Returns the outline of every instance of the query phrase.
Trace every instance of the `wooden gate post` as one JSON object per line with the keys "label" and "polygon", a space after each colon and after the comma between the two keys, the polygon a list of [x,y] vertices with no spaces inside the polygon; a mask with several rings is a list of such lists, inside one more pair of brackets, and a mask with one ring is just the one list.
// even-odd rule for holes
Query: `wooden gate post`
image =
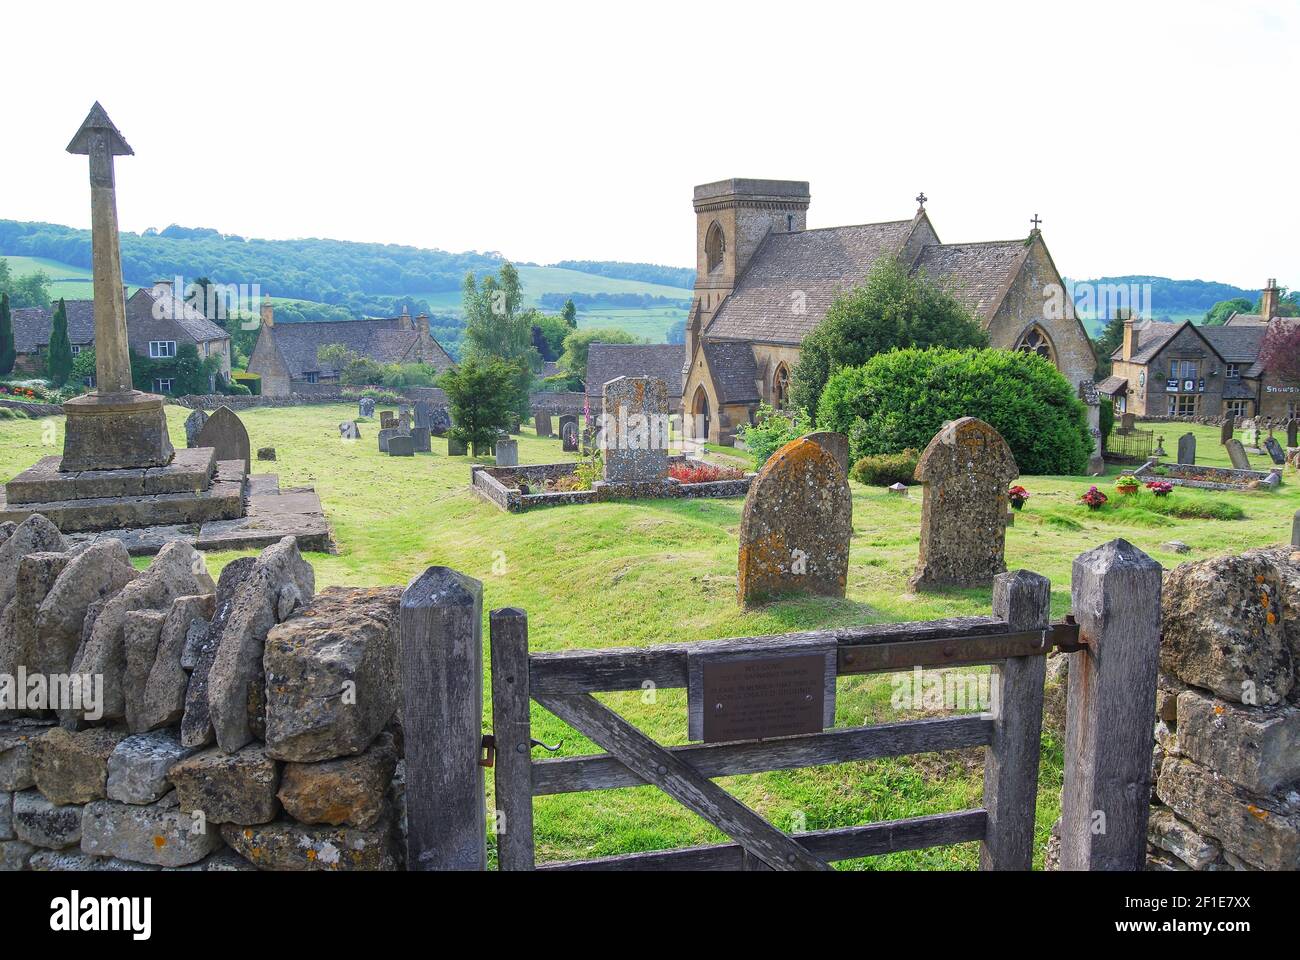
{"label": "wooden gate post", "polygon": [[484,774],[478,762],[482,733],[482,583],[448,568],[432,566],[411,581],[401,599],[400,612],[406,799],[408,821],[407,870],[486,870],[486,838]]}
{"label": "wooden gate post", "polygon": [[[987,832],[980,851],[981,870],[1029,870],[1032,865],[1046,658],[1038,655],[1006,659],[992,669],[996,687],[995,719],[992,740],[985,753],[984,805],[988,813]],[[1050,625],[1050,582],[1046,577],[1024,570],[1000,574],[994,581],[993,614],[1006,622],[1012,632],[1045,629]]]}
{"label": "wooden gate post", "polygon": [[1162,570],[1159,563],[1123,539],[1116,539],[1075,558],[1072,571],[1072,607],[1086,648],[1070,656],[1065,762],[1062,802],[1060,867],[1064,870],[1140,870],[1144,867],[1151,784],[1155,701],[1160,644]]}
{"label": "wooden gate post", "polygon": [[493,698],[493,732],[497,750],[494,772],[498,869],[503,870],[533,870],[535,865],[532,802],[530,700],[527,615],[522,609],[502,608],[490,613],[490,646]]}

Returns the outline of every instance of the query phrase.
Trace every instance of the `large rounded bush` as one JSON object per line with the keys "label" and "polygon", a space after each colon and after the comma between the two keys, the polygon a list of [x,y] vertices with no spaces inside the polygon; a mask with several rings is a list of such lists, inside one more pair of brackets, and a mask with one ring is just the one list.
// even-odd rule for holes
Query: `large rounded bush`
{"label": "large rounded bush", "polygon": [[818,403],[817,427],[849,435],[853,461],[866,456],[899,452],[908,448],[924,449],[946,421],[975,415],[994,427],[1007,441],[1023,474],[1082,474],[1093,446],[1084,406],[1063,376],[1046,359],[1026,353],[1001,350],[956,350],[935,348],[898,350],[878,355],[861,366],[840,369],[830,378]]}

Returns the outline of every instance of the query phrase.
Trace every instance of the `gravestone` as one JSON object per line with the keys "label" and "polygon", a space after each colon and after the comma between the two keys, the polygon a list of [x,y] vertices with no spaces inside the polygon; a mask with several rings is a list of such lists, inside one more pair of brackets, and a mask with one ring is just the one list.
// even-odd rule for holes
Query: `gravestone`
{"label": "gravestone", "polygon": [[1221,428],[1221,444],[1226,444],[1228,440],[1233,437],[1236,421],[1235,415],[1230,414],[1225,418]]}
{"label": "gravestone", "polygon": [[413,410],[414,412],[414,419],[413,426],[416,428],[430,428],[434,405],[428,401],[420,400],[415,402]]}
{"label": "gravestone", "polygon": [[431,434],[428,427],[416,426],[411,429],[410,435],[412,439],[413,448],[416,453],[431,453]]}
{"label": "gravestone", "polygon": [[1241,441],[1235,438],[1230,438],[1225,445],[1231,461],[1234,468],[1240,470],[1251,470],[1252,467],[1243,445]]}
{"label": "gravestone", "polygon": [[739,535],[738,599],[742,607],[787,594],[798,593],[837,597],[845,596],[852,521],[852,499],[846,476],[833,452],[806,436],[783,445],[769,458],[751,485],[745,501]]}
{"label": "gravestone", "polygon": [[495,445],[495,457],[497,466],[517,466],[519,462],[518,457],[518,441],[512,438],[499,438]]}
{"label": "gravestone", "polygon": [[662,379],[650,377],[619,377],[604,384],[599,438],[603,459],[603,477],[606,483],[643,482],[663,479],[667,474],[669,400],[666,383]]}
{"label": "gravestone", "polygon": [[396,428],[385,428],[378,431],[378,447],[381,452],[390,452],[389,448],[392,438],[400,436],[409,436],[406,432]]}
{"label": "gravestone", "polygon": [[408,434],[412,428],[412,412],[408,409],[404,409],[399,414],[397,420],[397,426],[403,432]]}
{"label": "gravestone", "polygon": [[1193,433],[1189,432],[1179,438],[1178,447],[1177,462],[1180,464],[1195,465],[1196,461],[1196,438]]}
{"label": "gravestone", "polygon": [[579,435],[576,420],[564,425],[561,430],[562,448],[563,452],[577,452],[579,448]]}
{"label": "gravestone", "polygon": [[359,428],[355,421],[346,421],[339,424],[339,430],[341,438],[345,440],[357,440],[361,438]]}
{"label": "gravestone", "polygon": [[257,459],[261,461],[275,461],[277,458],[275,447],[260,447],[257,452]]}
{"label": "gravestone", "polygon": [[1130,433],[1135,429],[1136,417],[1133,413],[1126,412],[1122,414],[1121,421],[1121,433]]}
{"label": "gravestone", "polygon": [[805,438],[819,444],[835,457],[837,462],[846,476],[848,476],[850,451],[848,438],[844,434],[828,431],[820,431],[806,435]]}
{"label": "gravestone", "polygon": [[398,425],[397,415],[393,411],[385,410],[380,412],[380,423],[382,429],[397,429]]}
{"label": "gravestone", "polygon": [[461,440],[452,437],[448,437],[448,456],[465,456],[467,452],[466,444]]}
{"label": "gravestone", "polygon": [[1300,549],[1300,510],[1298,510],[1293,519],[1292,542],[1293,547]]}
{"label": "gravestone", "polygon": [[1157,439],[1156,447],[1152,452],[1152,457],[1161,458],[1167,456],[1167,452],[1164,450],[1163,445],[1164,437],[1160,435]]}
{"label": "gravestone", "polygon": [[1300,421],[1296,418],[1291,418],[1287,424],[1287,446],[1290,448],[1295,448],[1300,445],[1298,442],[1298,434],[1300,434]]}
{"label": "gravestone", "polygon": [[549,413],[545,412],[538,412],[535,417],[535,425],[536,435],[540,438],[548,438],[553,435],[551,418]]}
{"label": "gravestone", "polygon": [[210,447],[216,450],[216,458],[217,462],[237,460],[242,461],[245,474],[250,470],[250,443],[247,430],[237,416],[228,408],[223,406],[213,413],[208,419],[200,432],[196,442],[197,447]]}
{"label": "gravestone", "polygon": [[1086,408],[1089,431],[1093,439],[1093,447],[1086,470],[1088,476],[1100,476],[1104,475],[1106,468],[1103,449],[1103,437],[1100,428],[1100,402],[1087,404]]}
{"label": "gravestone", "polygon": [[1242,438],[1243,446],[1249,450],[1258,453],[1259,432],[1257,423],[1255,419],[1251,418],[1244,420],[1241,426],[1242,430]]}
{"label": "gravestone", "polygon": [[1265,448],[1269,455],[1275,465],[1286,465],[1286,457],[1285,452],[1276,438],[1270,435],[1265,442]]}
{"label": "gravestone", "polygon": [[1008,512],[1007,487],[1020,473],[1009,447],[998,432],[978,418],[967,417],[948,423],[929,443],[918,465],[915,477],[924,484],[919,561],[909,584],[915,591],[945,586],[990,586],[995,576],[1006,571],[1004,555]]}
{"label": "gravestone", "polygon": [[398,433],[388,438],[387,444],[387,451],[390,456],[414,456],[414,448],[412,435],[408,433]]}
{"label": "gravestone", "polygon": [[361,397],[358,403],[358,417],[363,418],[373,418],[375,410],[375,399],[368,397]]}
{"label": "gravestone", "polygon": [[564,429],[568,424],[573,424],[576,428],[578,424],[578,416],[573,414],[563,414],[558,416],[557,426],[557,430],[562,437]]}
{"label": "gravestone", "polygon": [[446,408],[438,406],[434,408],[430,416],[428,425],[432,435],[439,436],[445,436],[453,425],[451,416]]}
{"label": "gravestone", "polygon": [[184,426],[187,448],[194,448],[198,445],[197,440],[202,429],[208,418],[207,414],[202,410],[194,410],[186,419]]}

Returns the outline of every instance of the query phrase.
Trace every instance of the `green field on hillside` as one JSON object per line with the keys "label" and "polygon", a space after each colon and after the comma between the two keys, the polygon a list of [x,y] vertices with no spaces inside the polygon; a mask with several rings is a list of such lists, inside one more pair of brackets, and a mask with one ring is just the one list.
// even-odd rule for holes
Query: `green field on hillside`
{"label": "green field on hillside", "polygon": [[[854,517],[847,599],[794,599],[743,613],[736,605],[737,536],[742,500],[664,500],[565,507],[506,515],[469,492],[470,458],[447,458],[445,442],[434,439],[435,453],[394,459],[376,451],[376,422],[361,421],[363,441],[340,441],[337,424],[356,415],[349,405],[244,411],[252,447],[275,446],[279,461],[256,467],[278,471],[283,486],[310,484],[319,492],[337,542],[337,554],[312,554],[318,589],[331,585],[403,585],[431,564],[448,565],[484,582],[484,613],[510,604],[528,611],[532,646],[539,650],[636,645],[989,613],[991,600],[988,588],[914,596],[905,587],[917,559],[921,496],[917,487],[907,499],[852,483]],[[1188,515],[1241,507],[1242,520],[1185,519],[1157,511],[1145,493],[1103,513],[1089,513],[1076,499],[1095,481],[1114,495],[1110,478],[1022,477],[1032,497],[1007,534],[1007,564],[1036,570],[1051,579],[1053,616],[1068,613],[1072,558],[1114,537],[1125,537],[1167,566],[1284,540],[1300,502],[1300,485],[1291,473],[1280,491],[1232,494],[1180,489],[1160,506]],[[976,749],[724,779],[722,784],[780,827],[830,828],[979,806],[982,787],[982,753]],[[648,787],[537,798],[536,821],[539,860],[581,858],[722,840],[696,817]],[[892,708],[890,677],[846,677],[838,683],[837,725],[895,721],[917,715]],[[54,417],[43,445],[43,421],[0,419],[0,479],[7,479],[62,445],[62,419]],[[663,691],[652,704],[635,694],[601,697],[663,743],[685,742],[685,698],[680,691]],[[979,857],[976,843],[846,863],[847,868],[975,869]],[[1059,735],[1045,730],[1037,826],[1038,859],[1058,810],[1063,751]],[[563,740],[562,755],[597,752],[592,745],[542,709],[533,707],[534,736],[550,744]],[[518,450],[523,463],[561,461],[560,442],[524,432]],[[1226,464],[1215,427],[1196,427],[1202,463]],[[185,408],[167,407],[173,442],[183,446]],[[1157,425],[1169,450],[1185,425]],[[213,574],[238,553],[207,555]],[[1176,539],[1191,545],[1191,553],[1182,557],[1162,545]]]}
{"label": "green field on hillside", "polygon": [[[44,258],[16,256],[0,254],[0,259],[7,260],[13,277],[27,276],[42,270],[51,280],[50,288],[52,299],[91,299],[93,295],[91,270]],[[139,287],[135,285],[128,285],[126,292],[128,296]]]}

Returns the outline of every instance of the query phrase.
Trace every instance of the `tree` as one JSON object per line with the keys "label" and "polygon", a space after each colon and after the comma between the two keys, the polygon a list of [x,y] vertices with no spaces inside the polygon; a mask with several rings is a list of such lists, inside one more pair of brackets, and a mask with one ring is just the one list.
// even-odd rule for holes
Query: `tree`
{"label": "tree", "polygon": [[446,393],[454,426],[449,431],[449,436],[473,449],[476,456],[492,447],[499,433],[507,429],[514,410],[512,392],[515,384],[516,368],[498,359],[467,358],[458,369],[449,371],[439,378],[438,384]]}
{"label": "tree", "polygon": [[[6,376],[12,372],[16,359],[16,348],[8,293],[2,293],[0,297],[0,376]],[[7,262],[0,259],[0,266],[7,270]]]}
{"label": "tree", "polygon": [[561,316],[569,328],[573,329],[577,329],[577,313],[576,306],[573,300],[570,298],[566,300],[562,309]]}
{"label": "tree", "polygon": [[585,380],[586,375],[589,350],[592,343],[634,344],[644,342],[623,330],[611,328],[588,328],[571,332],[564,340],[564,349],[559,362],[560,367],[569,373]]}
{"label": "tree", "polygon": [[550,361],[558,360],[562,353],[565,339],[572,331],[572,327],[567,323],[562,315],[546,314],[536,310],[529,310],[533,342],[543,360]]}
{"label": "tree", "polygon": [[79,353],[73,358],[72,371],[72,378],[79,386],[93,383],[97,372],[96,365],[95,351],[93,347],[83,347]]}
{"label": "tree", "polygon": [[319,363],[327,365],[340,373],[354,361],[360,357],[357,353],[344,345],[339,343],[320,345],[317,349],[317,359]]}
{"label": "tree", "polygon": [[1124,313],[1119,313],[1107,322],[1100,336],[1091,342],[1095,358],[1095,371],[1097,378],[1101,379],[1110,375],[1112,368],[1112,353],[1121,346],[1123,339],[1125,317]]}
{"label": "tree", "polygon": [[925,448],[945,422],[976,415],[1003,434],[1023,475],[1078,474],[1083,470],[1094,447],[1084,406],[1069,383],[1049,361],[1037,355],[1019,351],[928,348],[895,350],[877,355],[863,365],[842,367],[830,378],[822,394],[816,418],[818,429],[842,432],[849,437],[852,458]]}
{"label": "tree", "polygon": [[66,384],[72,372],[73,359],[68,334],[66,308],[64,299],[60,297],[54,313],[47,360],[47,374],[54,386],[61,387]]}
{"label": "tree", "polygon": [[1274,320],[1269,326],[1262,343],[1259,356],[1262,364],[1270,375],[1295,383],[1300,384],[1300,322],[1282,322]]}
{"label": "tree", "polygon": [[1209,326],[1223,325],[1233,313],[1250,314],[1255,308],[1255,303],[1244,297],[1238,297],[1218,302],[1205,314],[1203,324]]}
{"label": "tree", "polygon": [[989,339],[977,320],[954,298],[923,277],[914,276],[896,256],[879,259],[863,284],[838,296],[816,328],[803,341],[800,358],[793,375],[793,402],[811,412],[817,410],[821,394],[830,376],[841,367],[861,365],[877,354],[898,348],[941,346],[955,348],[986,347]]}
{"label": "tree", "polygon": [[476,359],[483,363],[496,358],[514,370],[511,408],[522,416],[528,415],[530,389],[534,371],[542,367],[541,355],[533,344],[531,314],[521,310],[522,290],[516,268],[510,262],[504,262],[497,275],[487,274],[479,284],[472,273],[467,274],[463,286],[463,312],[466,318],[464,355],[466,359]]}

